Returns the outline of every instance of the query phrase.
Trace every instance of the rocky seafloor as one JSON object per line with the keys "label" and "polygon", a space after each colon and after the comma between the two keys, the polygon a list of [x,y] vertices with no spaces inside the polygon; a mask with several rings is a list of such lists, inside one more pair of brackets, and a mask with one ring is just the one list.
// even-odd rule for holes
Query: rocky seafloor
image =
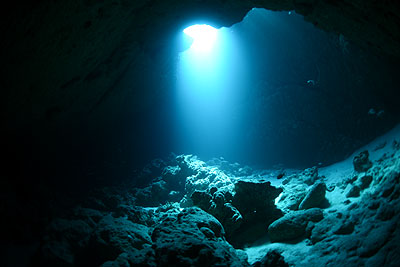
{"label": "rocky seafloor", "polygon": [[42,266],[400,266],[400,137],[398,128],[395,132],[376,140],[344,161],[327,167],[313,167],[303,170],[276,169],[268,170],[256,170],[236,163],[232,164],[221,158],[205,162],[192,155],[177,155],[164,160],[154,160],[138,175],[137,180],[146,183],[140,189],[128,183],[118,186],[94,190],[75,208],[53,219],[47,228],[34,259],[34,264]]}

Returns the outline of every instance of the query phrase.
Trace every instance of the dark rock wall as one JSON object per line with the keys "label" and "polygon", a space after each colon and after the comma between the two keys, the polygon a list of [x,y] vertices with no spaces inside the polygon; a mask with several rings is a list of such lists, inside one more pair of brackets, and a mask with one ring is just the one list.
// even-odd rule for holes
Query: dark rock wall
{"label": "dark rock wall", "polygon": [[[350,154],[356,149],[392,126],[399,114],[397,99],[399,81],[396,74],[400,69],[398,64],[390,58],[377,55],[366,49],[362,49],[341,35],[326,33],[304,22],[302,17],[294,14],[269,12],[256,9],[248,13],[243,22],[231,27],[240,37],[240,46],[246,48],[244,52],[249,71],[249,78],[242,96],[240,112],[236,117],[243,117],[243,128],[248,129],[247,137],[244,134],[236,146],[246,146],[244,155],[253,162],[261,165],[267,163],[306,167],[320,162],[325,165],[342,159]],[[233,159],[243,163],[247,159]],[[368,113],[372,107],[374,112]]]}
{"label": "dark rock wall", "polygon": [[[112,173],[117,169],[121,169],[123,148],[115,148],[118,139],[128,138],[132,133],[142,138],[151,138],[156,148],[168,145],[168,141],[162,142],[154,132],[162,131],[163,125],[154,130],[152,121],[159,119],[161,111],[154,110],[161,105],[173,66],[177,49],[173,37],[185,26],[206,15],[215,26],[228,26],[240,21],[252,7],[262,7],[273,10],[294,10],[321,29],[341,34],[346,38],[362,46],[371,48],[376,52],[399,58],[399,7],[394,1],[190,1],[104,1],[45,1],[20,4],[2,10],[1,30],[2,34],[1,55],[3,65],[1,106],[4,155],[18,167],[10,168],[12,175],[18,174],[25,177],[32,176],[32,172],[40,173],[40,177],[66,175],[69,182],[79,173],[85,173],[88,179],[95,176],[89,166],[101,173],[97,162]],[[128,148],[132,162],[148,161],[142,150],[152,150],[139,142]],[[123,138],[112,135],[117,131],[122,132]],[[148,123],[144,124],[137,123],[137,118]],[[132,120],[131,128],[124,128]]]}

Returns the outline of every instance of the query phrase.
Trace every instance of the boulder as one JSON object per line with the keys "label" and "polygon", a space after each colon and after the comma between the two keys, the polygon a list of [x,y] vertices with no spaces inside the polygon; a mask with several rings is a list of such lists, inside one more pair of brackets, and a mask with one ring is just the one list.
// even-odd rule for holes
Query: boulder
{"label": "boulder", "polygon": [[293,179],[291,182],[284,186],[283,191],[278,200],[277,204],[276,204],[278,208],[285,212],[288,212],[292,210],[298,210],[300,204],[306,195],[307,193],[307,185],[302,182],[298,180]]}
{"label": "boulder", "polygon": [[279,242],[295,240],[295,239],[300,238],[306,234],[306,229],[309,222],[320,222],[323,218],[323,213],[321,209],[316,208],[312,208],[312,209],[293,211],[287,214],[286,215],[270,224],[268,228],[268,234],[271,242]]}
{"label": "boulder", "polygon": [[153,248],[155,253],[157,266],[248,266],[248,262],[244,261],[243,255],[239,255],[233,247],[224,240],[225,233],[223,228],[216,218],[197,207],[184,209],[178,213],[167,216],[157,225],[152,233]]}
{"label": "boulder", "polygon": [[373,179],[374,178],[370,175],[364,175],[360,177],[359,178],[359,186],[361,190],[363,190],[369,187]]}
{"label": "boulder", "polygon": [[259,181],[254,181],[240,180],[235,183],[234,194],[232,201],[232,205],[238,209],[244,220],[252,222],[261,221],[267,225],[278,218],[282,216],[282,212],[275,207],[275,200],[283,190],[272,186],[270,182],[261,180]]}
{"label": "boulder", "polygon": [[346,197],[349,198],[359,197],[360,196],[360,192],[361,190],[359,186],[355,185],[351,185],[347,193],[346,192]]}
{"label": "boulder", "polygon": [[303,181],[305,183],[308,185],[311,185],[315,183],[316,180],[317,182],[318,176],[318,169],[315,165],[314,167],[305,169],[300,175],[300,177]]}
{"label": "boulder", "polygon": [[266,233],[266,227],[273,221],[282,216],[282,212],[276,208],[274,201],[277,196],[282,192],[282,188],[277,188],[273,186],[269,182],[262,180],[258,181],[252,180],[238,180],[234,185],[234,187],[230,186],[219,188],[213,186],[209,187],[207,191],[195,191],[191,196],[193,204],[208,212],[217,218],[223,225],[227,234],[227,240],[236,247],[240,247],[245,243],[254,241]]}
{"label": "boulder", "polygon": [[241,214],[230,202],[226,200],[224,194],[215,194],[215,192],[212,196],[209,192],[201,191],[195,191],[191,197],[194,205],[200,208],[216,217],[222,224],[228,236],[232,234],[236,230],[240,227],[243,220],[243,218]]}
{"label": "boulder", "polygon": [[299,206],[299,209],[306,209],[319,207],[320,209],[326,202],[325,194],[326,192],[326,187],[325,183],[321,182],[316,182],[310,189],[305,197],[302,201]]}
{"label": "boulder", "polygon": [[132,252],[142,249],[151,244],[151,239],[149,233],[149,228],[143,225],[134,223],[122,217],[118,218],[113,218],[110,214],[101,220],[97,226],[91,237],[89,246],[85,254],[84,262],[91,262],[90,258],[96,259],[97,262],[92,262],[92,264],[101,264],[108,260],[114,260],[122,253],[131,251]]}
{"label": "boulder", "polygon": [[361,152],[356,156],[355,156],[353,160],[353,164],[355,171],[360,172],[365,172],[372,167],[372,163],[369,159],[369,154],[368,150],[366,150]]}

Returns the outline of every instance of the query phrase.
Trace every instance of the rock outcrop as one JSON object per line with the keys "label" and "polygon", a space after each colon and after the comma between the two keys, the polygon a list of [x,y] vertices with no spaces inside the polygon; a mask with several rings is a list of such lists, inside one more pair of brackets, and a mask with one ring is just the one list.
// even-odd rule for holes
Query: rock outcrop
{"label": "rock outcrop", "polygon": [[[309,186],[304,182],[309,177],[300,170],[288,176],[279,189],[257,175],[238,178],[234,174],[243,173],[240,166],[224,164],[224,172],[220,169],[217,160],[211,166],[193,156],[177,156],[168,168],[162,164],[154,172],[155,179],[151,184],[164,178],[169,190],[183,187],[182,179],[175,180],[183,171],[190,184],[188,193],[194,188],[191,194],[192,206],[181,208],[182,201],[158,203],[156,207],[144,207],[136,205],[135,191],[126,186],[119,188],[106,188],[92,192],[85,201],[71,211],[53,219],[47,228],[33,263],[42,266],[161,266],[285,266],[310,264],[316,266],[342,265],[347,266],[363,266],[398,265],[400,259],[398,254],[400,241],[399,225],[400,217],[400,149],[394,148],[372,164],[374,165],[365,172],[340,181],[330,190],[325,189],[332,181],[327,177],[319,177],[313,185]],[[293,184],[303,184],[304,195],[299,206],[305,209],[279,211],[274,203],[277,196],[294,189]],[[346,197],[348,190],[355,187],[359,188],[358,194],[351,197]],[[253,241],[265,241],[267,236],[270,241],[254,246]],[[207,189],[200,191],[203,185],[207,183]],[[321,205],[327,199],[331,205]],[[344,173],[354,173],[351,168]],[[243,251],[234,247],[244,247]]]}
{"label": "rock outcrop", "polygon": [[353,164],[355,171],[360,172],[365,172],[370,168],[372,167],[372,163],[369,159],[369,152],[366,150],[361,152],[353,159]]}
{"label": "rock outcrop", "polygon": [[311,187],[306,195],[302,201],[299,205],[299,209],[307,209],[311,208],[322,207],[327,201],[325,197],[326,189],[326,184],[322,182],[318,182]]}
{"label": "rock outcrop", "polygon": [[249,242],[253,242],[261,236],[265,234],[265,228],[273,221],[282,216],[282,213],[276,207],[274,203],[275,198],[280,194],[282,190],[271,186],[270,182],[262,181],[253,181],[239,180],[234,183],[233,190],[231,187],[218,189],[214,187],[206,191],[195,191],[191,196],[194,205],[199,207],[213,215],[223,224],[226,231],[228,240],[236,246],[242,246]]}
{"label": "rock outcrop", "polygon": [[287,214],[286,215],[270,224],[268,228],[268,234],[271,242],[282,242],[294,240],[305,236],[307,232],[307,227],[310,222],[320,222],[323,218],[323,214],[322,210],[317,208],[312,209],[297,211],[293,211]]}
{"label": "rock outcrop", "polygon": [[240,266],[247,266],[246,258],[243,261],[234,248],[230,245],[224,239],[225,232],[221,224],[215,218],[198,208],[187,208],[176,214],[172,215],[167,215],[160,224],[156,225],[152,233],[153,247],[155,251],[157,266],[168,266],[172,265],[179,266],[213,266],[217,265]]}

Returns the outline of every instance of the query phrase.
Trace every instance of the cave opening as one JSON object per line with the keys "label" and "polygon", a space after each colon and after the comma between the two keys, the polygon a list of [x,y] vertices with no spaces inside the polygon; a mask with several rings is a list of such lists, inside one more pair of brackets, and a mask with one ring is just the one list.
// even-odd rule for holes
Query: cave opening
{"label": "cave opening", "polygon": [[[354,150],[395,125],[397,109],[389,105],[382,95],[382,90],[393,96],[396,87],[393,83],[389,85],[395,70],[388,60],[380,58],[367,50],[353,44],[342,36],[321,31],[294,12],[278,12],[254,8],[241,21],[229,27],[223,27],[215,31],[213,46],[201,51],[196,47],[189,47],[180,53],[177,62],[176,83],[170,109],[171,128],[172,150],[177,153],[195,154],[206,159],[218,157],[259,167],[274,166],[296,167],[300,168],[312,165],[327,165],[349,156]],[[368,113],[371,108],[389,111],[383,116],[375,116]]]}
{"label": "cave opening", "polygon": [[196,24],[183,29],[183,33],[187,35],[193,39],[193,43],[191,45],[190,49],[194,49],[197,53],[201,52],[205,52],[206,53],[212,49],[214,45],[217,40],[217,34],[218,36],[217,29],[216,29],[209,25],[205,24]]}
{"label": "cave opening", "polygon": [[306,4],[295,1],[263,1],[268,9],[252,8],[252,1],[171,1],[103,1],[44,1],[22,7],[17,13],[4,17],[12,27],[2,27],[5,37],[2,51],[7,73],[2,80],[7,91],[2,99],[10,123],[5,123],[5,157],[17,164],[7,164],[5,179],[0,182],[1,211],[7,226],[3,228],[6,266],[264,266],[382,266],[389,263],[398,267],[400,246],[400,128],[399,124],[400,44],[398,10],[387,1],[363,1],[355,5],[342,1],[310,1]]}

